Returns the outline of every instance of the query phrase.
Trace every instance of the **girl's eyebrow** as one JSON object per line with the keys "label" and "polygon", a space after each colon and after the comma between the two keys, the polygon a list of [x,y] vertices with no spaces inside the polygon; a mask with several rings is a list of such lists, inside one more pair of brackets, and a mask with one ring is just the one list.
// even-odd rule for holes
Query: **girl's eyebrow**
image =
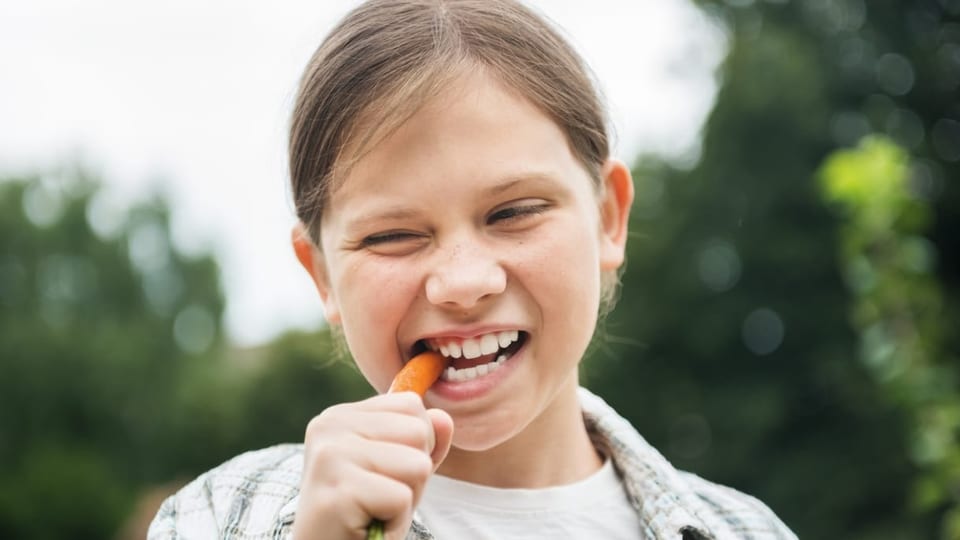
{"label": "girl's eyebrow", "polygon": [[508,191],[513,188],[520,185],[529,185],[529,184],[546,186],[555,184],[555,180],[550,174],[539,172],[531,172],[508,176],[496,184],[490,187],[487,191],[490,195],[498,195]]}
{"label": "girl's eyebrow", "polygon": [[383,221],[397,221],[411,218],[417,216],[417,211],[411,208],[401,207],[388,208],[381,212],[372,213],[366,214],[348,222],[348,227],[353,228],[361,228],[368,223]]}

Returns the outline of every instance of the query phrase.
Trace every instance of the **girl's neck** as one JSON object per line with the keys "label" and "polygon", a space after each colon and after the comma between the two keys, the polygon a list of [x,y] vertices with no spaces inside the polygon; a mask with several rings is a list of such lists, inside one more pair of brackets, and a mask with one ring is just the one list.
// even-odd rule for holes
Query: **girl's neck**
{"label": "girl's neck", "polygon": [[576,390],[577,382],[575,376],[570,387],[564,388],[547,409],[521,432],[502,444],[485,451],[467,451],[453,447],[438,470],[440,474],[460,480],[493,487],[510,488],[538,488],[568,484],[584,479],[601,467],[603,460],[594,447],[586,430]]}

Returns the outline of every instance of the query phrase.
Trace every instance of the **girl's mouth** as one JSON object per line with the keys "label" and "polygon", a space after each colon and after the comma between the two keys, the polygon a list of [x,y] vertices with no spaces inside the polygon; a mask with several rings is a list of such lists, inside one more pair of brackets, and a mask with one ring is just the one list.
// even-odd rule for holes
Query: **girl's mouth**
{"label": "girl's mouth", "polygon": [[414,353],[426,349],[438,351],[451,362],[441,375],[440,380],[452,382],[465,382],[484,376],[496,370],[511,358],[515,352],[523,346],[528,336],[526,332],[517,329],[486,334],[466,339],[434,339],[417,341]]}

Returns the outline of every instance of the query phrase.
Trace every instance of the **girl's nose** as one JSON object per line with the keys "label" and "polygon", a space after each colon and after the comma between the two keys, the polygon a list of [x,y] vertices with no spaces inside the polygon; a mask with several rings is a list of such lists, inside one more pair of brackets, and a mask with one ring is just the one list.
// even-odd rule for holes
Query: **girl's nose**
{"label": "girl's nose", "polygon": [[493,255],[479,246],[465,247],[456,244],[452,249],[441,254],[438,262],[428,276],[425,287],[427,298],[432,304],[460,308],[471,308],[483,299],[504,292],[506,285],[506,272]]}

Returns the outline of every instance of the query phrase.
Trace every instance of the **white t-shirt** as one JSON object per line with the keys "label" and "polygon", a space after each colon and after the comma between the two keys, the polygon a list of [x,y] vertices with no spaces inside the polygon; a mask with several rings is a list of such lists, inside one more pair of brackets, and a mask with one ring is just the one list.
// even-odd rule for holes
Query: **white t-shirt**
{"label": "white t-shirt", "polygon": [[427,483],[418,510],[424,524],[437,539],[485,539],[496,540],[545,539],[590,539],[594,538],[634,540],[643,539],[640,519],[635,509],[630,505],[620,481],[608,458],[598,471],[584,480],[568,485],[538,489],[505,489],[488,487],[434,475]]}

